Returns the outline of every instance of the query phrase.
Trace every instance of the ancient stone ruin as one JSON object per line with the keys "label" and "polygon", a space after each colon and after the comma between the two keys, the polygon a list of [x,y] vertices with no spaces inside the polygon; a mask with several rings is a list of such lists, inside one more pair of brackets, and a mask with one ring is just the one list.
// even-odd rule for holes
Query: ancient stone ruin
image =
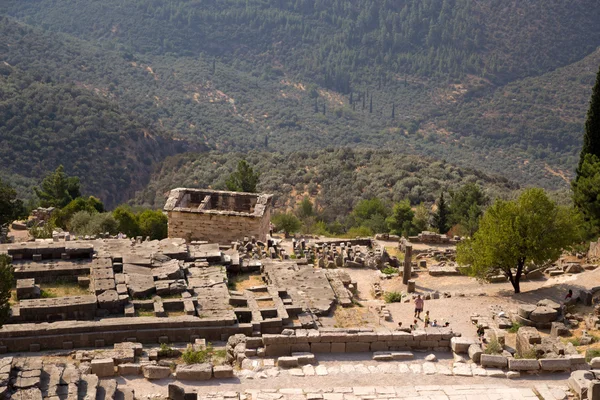
{"label": "ancient stone ruin", "polygon": [[259,240],[266,241],[269,232],[272,195],[197,189],[178,188],[171,191],[163,210],[168,213],[168,234],[170,238],[185,238],[188,242],[195,241],[208,241],[214,243],[230,243],[246,236],[252,236]]}

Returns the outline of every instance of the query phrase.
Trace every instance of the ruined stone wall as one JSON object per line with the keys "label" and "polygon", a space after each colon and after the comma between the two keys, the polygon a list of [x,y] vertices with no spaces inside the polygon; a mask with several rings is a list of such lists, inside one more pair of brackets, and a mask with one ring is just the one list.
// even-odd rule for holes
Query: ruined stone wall
{"label": "ruined stone wall", "polygon": [[188,213],[173,211],[168,212],[168,234],[170,238],[183,238],[189,241],[208,241],[212,243],[220,243],[227,244],[245,237],[249,237],[254,236],[257,240],[266,241],[269,230],[270,211],[267,209],[262,217],[252,217],[231,215],[227,215],[212,213]]}
{"label": "ruined stone wall", "polygon": [[398,331],[383,330],[373,331],[368,330],[357,332],[346,330],[324,331],[296,329],[293,335],[275,334],[265,334],[261,337],[266,356],[285,356],[295,352],[331,353],[389,351],[419,349],[427,349],[439,351],[450,351],[451,338],[456,335],[448,328],[428,328],[424,330],[414,331],[410,333]]}
{"label": "ruined stone wall", "polygon": [[151,344],[182,342],[193,342],[195,338],[204,338],[208,341],[226,340],[229,336],[240,333],[250,336],[253,330],[251,324],[240,324],[228,325],[232,322],[215,319],[202,319],[182,317],[178,319],[170,318],[135,318],[119,318],[103,321],[79,321],[76,325],[71,321],[58,322],[44,325],[34,324],[25,324],[5,325],[0,330],[0,353],[23,351],[31,351],[111,346],[115,343],[130,341]]}

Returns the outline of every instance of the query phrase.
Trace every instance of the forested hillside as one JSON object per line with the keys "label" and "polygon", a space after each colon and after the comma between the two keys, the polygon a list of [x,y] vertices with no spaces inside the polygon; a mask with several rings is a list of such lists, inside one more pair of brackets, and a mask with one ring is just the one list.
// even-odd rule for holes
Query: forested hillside
{"label": "forested hillside", "polygon": [[285,155],[261,152],[220,154],[215,152],[200,154],[187,154],[170,157],[156,170],[147,189],[137,194],[136,203],[146,206],[162,207],[169,190],[176,187],[210,187],[214,189],[226,189],[225,181],[235,169],[239,160],[244,159],[261,174],[257,190],[275,194],[274,200],[277,207],[292,209],[307,195],[323,213],[323,218],[329,222],[346,217],[360,200],[378,198],[391,204],[407,199],[414,205],[422,203],[432,204],[442,191],[450,192],[469,182],[480,184],[489,197],[508,196],[520,186],[499,176],[490,176],[475,170],[459,168],[450,164],[432,159],[386,151],[356,150],[342,148],[307,152],[296,152]]}
{"label": "forested hillside", "polygon": [[[149,0],[33,0],[29,1],[5,0],[0,5],[0,37],[0,60],[29,77],[37,85],[77,89],[116,111],[155,138],[175,138],[179,147],[157,146],[170,154],[189,150],[306,152],[327,147],[384,148],[403,154],[417,154],[502,175],[520,183],[555,188],[567,187],[575,166],[592,81],[600,63],[600,9],[594,0],[533,0],[529,1],[417,0],[179,0],[168,2]],[[121,169],[132,156],[143,179],[165,153],[128,146],[127,155],[117,157]],[[20,186],[30,183],[39,153],[12,168]],[[88,158],[79,158],[76,173],[93,177],[94,185],[102,185]],[[12,135],[8,152],[20,151]],[[101,120],[115,117],[109,113],[94,113]],[[114,201],[128,196],[119,192]]]}
{"label": "forested hillside", "polygon": [[127,200],[147,182],[152,166],[166,156],[191,148],[162,137],[144,127],[131,116],[121,111],[117,106],[87,90],[68,84],[54,83],[51,78],[32,75],[3,63],[0,68],[0,177],[16,185],[24,195],[33,193],[29,189],[43,176],[61,164],[72,174],[83,177],[84,190],[99,195],[110,206]]}

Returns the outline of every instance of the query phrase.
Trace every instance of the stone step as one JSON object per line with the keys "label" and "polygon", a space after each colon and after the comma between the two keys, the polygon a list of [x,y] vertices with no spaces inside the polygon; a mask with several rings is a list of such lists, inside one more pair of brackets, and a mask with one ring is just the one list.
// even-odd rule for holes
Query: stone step
{"label": "stone step", "polygon": [[78,399],[83,400],[95,400],[97,396],[97,391],[99,380],[96,375],[88,374],[84,374],[81,378],[78,385]]}
{"label": "stone step", "polygon": [[96,400],[114,400],[117,388],[117,384],[116,380],[112,379],[102,379],[99,383],[96,395]]}

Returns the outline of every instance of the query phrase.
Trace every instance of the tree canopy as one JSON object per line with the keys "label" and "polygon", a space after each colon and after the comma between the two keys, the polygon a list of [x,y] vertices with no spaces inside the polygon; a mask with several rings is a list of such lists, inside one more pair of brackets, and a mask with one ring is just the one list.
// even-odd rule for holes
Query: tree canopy
{"label": "tree canopy", "polygon": [[460,243],[457,249],[457,263],[467,267],[469,275],[485,280],[494,275],[501,273],[507,276],[516,293],[520,293],[520,281],[527,263],[532,263],[537,266],[557,259],[562,251],[580,238],[580,219],[575,210],[560,206],[550,200],[543,189],[534,188],[524,191],[516,201],[497,200],[484,214],[480,222],[479,229],[472,238]]}
{"label": "tree canopy", "polygon": [[0,179],[0,227],[13,221],[14,220],[24,216],[24,206],[22,201],[18,199],[16,190],[11,186]]}
{"label": "tree canopy", "polygon": [[7,319],[9,315],[10,311],[10,305],[9,301],[11,297],[11,289],[14,282],[14,278],[12,270],[11,260],[9,256],[0,253],[0,328]]}
{"label": "tree canopy", "polygon": [[257,190],[260,174],[253,169],[247,162],[246,160],[240,160],[237,166],[237,170],[230,175],[226,182],[227,189],[231,191],[255,193]]}
{"label": "tree canopy", "polygon": [[41,206],[46,207],[53,207],[62,208],[68,205],[73,200],[81,196],[80,187],[80,182],[78,177],[71,177],[67,176],[62,165],[61,165],[52,173],[51,173],[44,178],[39,188],[34,188],[36,194],[40,201]]}
{"label": "tree canopy", "polygon": [[599,69],[593,89],[585,124],[585,128],[583,140],[583,146],[580,154],[579,167],[580,170],[587,154],[592,154],[600,158],[600,69]]}
{"label": "tree canopy", "polygon": [[436,203],[437,209],[433,216],[433,225],[441,235],[447,233],[450,227],[449,224],[449,212],[448,205],[445,200],[443,191]]}

